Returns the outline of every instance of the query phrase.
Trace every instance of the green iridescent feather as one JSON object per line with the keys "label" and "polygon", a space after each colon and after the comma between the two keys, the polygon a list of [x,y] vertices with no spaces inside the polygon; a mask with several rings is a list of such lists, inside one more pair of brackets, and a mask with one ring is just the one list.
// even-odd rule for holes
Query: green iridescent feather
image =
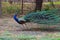
{"label": "green iridescent feather", "polygon": [[60,12],[60,9],[53,9],[51,10],[46,11],[42,11],[38,12],[40,11],[36,12],[33,12],[26,15],[24,17],[25,20],[30,20],[28,21],[36,23],[41,24],[52,24],[50,25],[55,24],[56,24],[60,23],[60,14],[59,16]]}

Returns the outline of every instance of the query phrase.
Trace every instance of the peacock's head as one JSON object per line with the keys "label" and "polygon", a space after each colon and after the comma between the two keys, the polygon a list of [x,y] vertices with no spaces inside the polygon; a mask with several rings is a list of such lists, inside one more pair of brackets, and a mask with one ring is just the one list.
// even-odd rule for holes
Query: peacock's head
{"label": "peacock's head", "polygon": [[16,22],[19,22],[17,17],[17,13],[15,13],[13,17]]}

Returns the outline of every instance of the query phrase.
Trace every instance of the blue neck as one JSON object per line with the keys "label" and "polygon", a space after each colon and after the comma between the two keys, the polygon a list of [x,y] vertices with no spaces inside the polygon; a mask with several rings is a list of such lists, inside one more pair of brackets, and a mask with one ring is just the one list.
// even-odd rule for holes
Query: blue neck
{"label": "blue neck", "polygon": [[14,17],[13,17],[15,21],[19,23],[18,19],[16,14],[15,13]]}

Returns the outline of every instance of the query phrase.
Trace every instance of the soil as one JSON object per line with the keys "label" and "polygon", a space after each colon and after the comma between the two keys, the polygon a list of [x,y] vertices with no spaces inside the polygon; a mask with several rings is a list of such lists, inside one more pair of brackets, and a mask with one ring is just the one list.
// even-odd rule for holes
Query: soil
{"label": "soil", "polygon": [[[0,34],[1,36],[12,35],[15,36],[15,35],[21,35],[21,34],[25,34],[25,35],[35,35],[37,37],[38,35],[40,35],[40,37],[47,36],[48,34],[53,34],[52,36],[54,36],[56,34],[60,33],[60,32],[57,31],[42,31],[38,29],[33,29],[34,28],[38,27],[38,25],[37,24],[33,24],[33,23],[27,23],[27,25],[25,25],[25,27],[23,25],[21,25],[15,22],[13,18],[8,18],[8,17],[5,17],[5,18],[0,18]],[[39,31],[34,31],[34,30],[39,30]],[[29,29],[29,31],[27,29]],[[22,29],[23,31],[21,31]],[[46,26],[44,25],[44,26]],[[24,31],[24,30],[26,30]],[[60,36],[60,34],[59,35]],[[32,26],[31,25],[32,25]],[[43,26],[43,25],[42,25]],[[31,28],[32,28],[32,29]]]}

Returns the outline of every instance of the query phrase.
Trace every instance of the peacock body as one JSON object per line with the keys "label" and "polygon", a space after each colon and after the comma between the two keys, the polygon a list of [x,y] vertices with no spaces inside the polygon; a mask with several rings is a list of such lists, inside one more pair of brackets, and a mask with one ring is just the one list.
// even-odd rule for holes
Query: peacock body
{"label": "peacock body", "polygon": [[[22,24],[27,23],[28,22],[38,23],[38,24],[51,24],[52,25],[52,24],[57,24],[60,23],[60,16],[59,13],[60,13],[60,9],[48,10],[48,11],[38,11],[38,12],[32,12],[24,16],[22,18],[18,18],[15,16],[15,18],[14,18],[16,22],[18,22],[19,23],[19,22],[24,22]],[[16,20],[16,19],[18,19]],[[16,15],[16,14],[15,15]],[[18,21],[17,20],[18,20]],[[21,23],[20,23],[21,24]]]}

